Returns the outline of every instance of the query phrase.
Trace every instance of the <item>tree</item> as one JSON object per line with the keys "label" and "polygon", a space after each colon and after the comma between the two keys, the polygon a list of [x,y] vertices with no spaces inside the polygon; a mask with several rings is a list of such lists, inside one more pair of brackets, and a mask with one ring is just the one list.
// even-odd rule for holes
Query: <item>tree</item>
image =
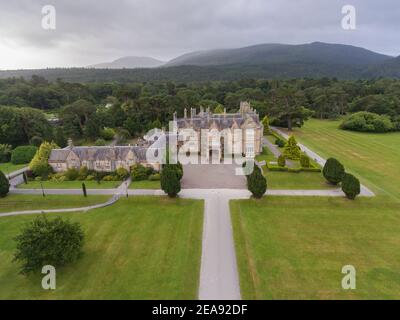
{"label": "tree", "polygon": [[345,194],[348,199],[355,200],[356,196],[360,194],[360,183],[358,179],[354,176],[352,175],[353,174],[345,173],[342,180],[342,190]]}
{"label": "tree", "polygon": [[310,158],[305,154],[301,154],[300,159],[300,163],[301,167],[305,168],[309,168],[310,166]]}
{"label": "tree", "polygon": [[273,122],[279,125],[283,125],[287,127],[290,132],[294,126],[301,127],[304,123],[313,113],[312,111],[304,107],[305,99],[304,92],[295,87],[291,85],[287,85],[276,88],[272,91],[272,104],[271,113],[277,119]]}
{"label": "tree", "polygon": [[286,163],[286,159],[284,155],[282,154],[280,155],[279,156],[277,160],[278,165],[281,167],[285,167]]}
{"label": "tree", "polygon": [[3,197],[4,197],[8,194],[9,190],[9,181],[2,171],[0,171],[0,198]]}
{"label": "tree", "polygon": [[264,128],[263,130],[263,134],[266,135],[268,135],[270,133],[269,120],[268,116],[266,114],[262,120],[262,124]]}
{"label": "tree", "polygon": [[11,162],[14,164],[24,164],[28,163],[32,160],[36,153],[38,149],[37,147],[33,146],[20,146],[15,148],[12,152],[11,158]]}
{"label": "tree", "polygon": [[164,192],[168,194],[168,196],[172,198],[177,196],[181,189],[181,184],[177,174],[176,169],[175,169],[169,165],[164,165],[160,175],[160,180],[161,188]]}
{"label": "tree", "polygon": [[294,160],[299,160],[300,158],[301,150],[299,146],[298,147],[297,142],[294,136],[290,136],[284,148],[284,152],[283,153],[286,158]]}
{"label": "tree", "polygon": [[59,126],[57,126],[57,128],[55,130],[54,140],[56,144],[62,148],[66,147],[68,143],[63,131],[63,128]]}
{"label": "tree", "polygon": [[323,174],[327,181],[330,183],[335,185],[341,182],[345,173],[345,171],[344,167],[339,161],[334,158],[329,158],[326,162],[323,169]]}
{"label": "tree", "polygon": [[53,142],[51,143],[47,142],[43,142],[33,158],[30,163],[29,166],[35,176],[39,176],[44,177],[48,175],[52,170],[52,169],[48,163],[48,162],[52,149],[55,149],[60,148]]}
{"label": "tree", "polygon": [[73,223],[58,217],[54,219],[48,219],[44,216],[36,218],[22,230],[22,232],[14,239],[17,243],[16,250],[14,257],[14,261],[21,263],[20,273],[25,274],[32,272],[37,272],[41,270],[44,265],[51,265],[55,267],[60,267],[76,261],[82,254],[82,249],[84,238],[84,234],[79,223]]}
{"label": "tree", "polygon": [[247,184],[248,190],[252,193],[255,198],[261,198],[265,193],[267,189],[267,183],[266,179],[262,173],[258,166],[255,165],[253,170],[251,174],[247,176]]}

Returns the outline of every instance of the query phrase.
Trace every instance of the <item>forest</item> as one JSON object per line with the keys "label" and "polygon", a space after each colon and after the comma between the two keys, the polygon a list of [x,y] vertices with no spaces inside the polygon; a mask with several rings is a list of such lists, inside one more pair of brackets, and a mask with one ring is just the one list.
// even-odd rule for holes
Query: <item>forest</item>
{"label": "forest", "polygon": [[[276,80],[266,80],[244,79],[236,81],[210,81],[187,83],[167,81],[132,83],[109,82],[101,83],[72,83],[59,80],[51,82],[40,76],[34,76],[29,80],[18,78],[0,79],[0,144],[9,144],[13,146],[28,144],[38,144],[44,140],[54,140],[61,146],[65,145],[68,137],[78,141],[85,139],[94,141],[103,134],[105,129],[111,129],[125,137],[137,137],[153,127],[166,126],[175,111],[182,117],[184,108],[205,106],[218,112],[226,108],[229,113],[237,111],[240,101],[248,100],[259,113],[262,119],[267,114],[272,124],[290,127],[301,126],[308,118],[335,119],[359,112],[366,112],[385,117],[385,123],[390,122],[389,130],[400,130],[400,80],[388,79],[364,80],[340,80],[333,78]],[[362,119],[374,119],[368,116]],[[51,122],[50,118],[57,119]]]}

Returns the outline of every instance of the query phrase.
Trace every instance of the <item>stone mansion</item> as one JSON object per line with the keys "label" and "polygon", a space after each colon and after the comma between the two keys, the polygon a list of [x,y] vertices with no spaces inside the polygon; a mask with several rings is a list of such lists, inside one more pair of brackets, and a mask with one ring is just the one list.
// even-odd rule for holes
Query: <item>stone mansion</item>
{"label": "stone mansion", "polygon": [[[225,140],[228,134],[242,130],[244,132],[239,136],[240,141],[233,141],[238,136],[232,135],[232,143],[240,144],[242,152],[252,156],[259,154],[262,150],[263,127],[260,121],[258,113],[252,108],[248,102],[241,102],[239,111],[236,113],[226,113],[226,110],[220,114],[211,113],[209,109],[205,110],[201,108],[198,114],[195,108],[191,108],[189,116],[185,108],[183,118],[177,118],[177,114],[174,112],[174,122],[178,133],[182,130],[192,128],[198,142],[198,148],[207,150],[196,150],[208,156],[217,152],[220,159],[225,151],[233,154],[233,150],[229,150],[225,149]],[[49,164],[55,172],[60,172],[65,171],[70,168],[75,168],[86,167],[91,170],[102,171],[115,171],[117,168],[122,167],[128,170],[133,165],[139,163],[145,166],[151,166],[156,170],[160,170],[160,164],[148,162],[146,158],[146,154],[149,149],[156,149],[151,151],[157,153],[163,148],[159,135],[146,135],[147,141],[145,145],[125,146],[103,146],[99,147],[93,146],[88,147],[84,146],[74,146],[69,142],[69,146],[63,149],[53,149],[49,158]],[[205,138],[211,140],[204,143],[201,138],[205,139],[202,134],[202,129],[208,129],[215,133],[220,133],[217,140],[210,136]],[[171,133],[163,134],[164,138],[171,135]],[[178,147],[182,147],[182,143],[178,143]],[[251,135],[244,133],[250,131]]]}

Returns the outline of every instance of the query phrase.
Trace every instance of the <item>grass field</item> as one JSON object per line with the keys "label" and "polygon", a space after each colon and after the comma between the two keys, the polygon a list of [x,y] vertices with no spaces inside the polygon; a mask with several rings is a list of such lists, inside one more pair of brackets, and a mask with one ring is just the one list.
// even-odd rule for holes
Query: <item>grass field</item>
{"label": "grass field", "polygon": [[[201,239],[203,216],[203,201],[183,199],[170,199],[166,197],[131,197],[121,199],[117,204],[103,209],[98,209],[85,213],[72,213],[60,215],[82,224],[85,234],[84,256],[74,264],[57,270],[57,289],[52,292],[41,290],[41,274],[26,277],[18,274],[18,265],[12,262],[15,243],[12,239],[18,234],[22,226],[33,218],[33,216],[0,217],[0,299],[193,299],[197,298],[201,251]],[[50,213],[49,217],[59,216]]]}
{"label": "grass field", "polygon": [[3,212],[20,211],[31,210],[52,209],[82,207],[88,206],[104,202],[105,202],[112,196],[100,195],[90,195],[87,197],[72,195],[47,195],[45,198],[41,195],[24,195],[10,194],[3,198],[0,198],[0,213]]}
{"label": "grass field", "polygon": [[142,181],[132,181],[132,182],[129,188],[132,189],[161,189],[160,185],[160,181],[156,181],[144,180]]}
{"label": "grass field", "polygon": [[[101,181],[100,184],[95,181],[66,181],[62,182],[50,181],[42,181],[43,187],[45,189],[82,189],[82,183],[85,183],[86,189],[111,189],[116,188],[123,182],[119,181]],[[29,181],[27,185],[23,183],[17,186],[18,188],[25,189],[41,189],[41,183],[37,181]]]}
{"label": "grass field", "polygon": [[[263,172],[267,179],[268,189],[290,189],[298,190],[302,189],[304,190],[331,189],[335,187],[327,183],[321,173],[315,172],[303,172],[297,173],[287,172],[271,171],[265,166],[263,166]],[[264,149],[264,152],[256,157],[256,161],[264,161],[268,162],[277,161],[277,160],[271,151]],[[300,167],[300,164],[297,166]]]}
{"label": "grass field", "polygon": [[6,163],[0,163],[0,172],[1,170],[4,174],[8,174],[12,172],[23,168],[29,165],[27,164],[23,164],[15,165],[10,162]]}
{"label": "grass field", "polygon": [[324,157],[335,157],[344,164],[346,168],[359,177],[363,183],[372,188],[374,192],[380,195],[388,195],[400,202],[400,132],[380,134],[351,132],[338,129],[340,121],[324,121],[312,119],[306,122],[303,128],[293,130],[297,139]]}
{"label": "grass field", "polygon": [[[353,202],[344,198],[267,197],[260,200],[239,200],[231,201],[231,210],[240,278],[241,291],[243,299],[400,299],[400,253],[398,249],[400,244],[400,204],[395,202],[387,202],[385,198],[377,199],[358,199]],[[346,291],[341,289],[342,266],[352,264],[357,270],[357,290]]]}
{"label": "grass field", "polygon": [[[378,195],[373,198],[357,198],[354,202],[344,198],[304,197],[266,197],[259,201],[253,200],[239,200],[231,202],[231,211],[238,260],[242,297],[248,299],[400,299],[400,193],[400,133],[378,134],[368,134],[338,130],[339,121],[309,120],[303,128],[294,130],[297,139],[325,158],[334,156],[344,164],[347,170],[355,174]],[[353,291],[344,291],[341,287],[341,268],[349,263],[357,269],[357,289]]]}

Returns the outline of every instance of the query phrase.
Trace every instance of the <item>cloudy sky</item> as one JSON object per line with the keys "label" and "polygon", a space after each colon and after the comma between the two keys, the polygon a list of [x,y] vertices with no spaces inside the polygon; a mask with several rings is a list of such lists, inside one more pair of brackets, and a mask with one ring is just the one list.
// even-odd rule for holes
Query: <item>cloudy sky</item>
{"label": "cloudy sky", "polygon": [[[400,55],[400,0],[142,0],[0,0],[0,69],[7,69],[82,66],[109,61],[126,55],[147,56],[167,60],[187,52],[205,49],[237,47],[261,43],[285,43],[294,44],[318,41],[350,44],[391,55]],[[352,4],[357,10],[357,29],[351,31],[341,29],[342,6]],[[42,7],[49,4],[56,8],[56,30],[46,30],[42,28]]]}

